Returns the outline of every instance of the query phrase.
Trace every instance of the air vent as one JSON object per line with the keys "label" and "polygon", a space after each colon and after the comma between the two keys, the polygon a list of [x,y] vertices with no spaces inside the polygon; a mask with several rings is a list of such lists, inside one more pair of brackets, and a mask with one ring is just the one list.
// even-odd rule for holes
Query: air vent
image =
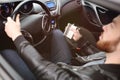
{"label": "air vent", "polygon": [[86,6],[92,7],[90,3],[88,2],[83,2],[85,3],[85,7]]}
{"label": "air vent", "polygon": [[113,19],[115,17],[119,14],[114,12],[116,11],[114,11],[105,9],[98,7],[96,8],[101,22],[102,22],[103,25],[110,23]]}
{"label": "air vent", "polygon": [[86,13],[86,15],[87,17],[90,22],[90,23],[97,24],[95,25],[99,24],[99,22],[97,18],[94,10],[92,10],[94,9],[88,6],[85,7]]}

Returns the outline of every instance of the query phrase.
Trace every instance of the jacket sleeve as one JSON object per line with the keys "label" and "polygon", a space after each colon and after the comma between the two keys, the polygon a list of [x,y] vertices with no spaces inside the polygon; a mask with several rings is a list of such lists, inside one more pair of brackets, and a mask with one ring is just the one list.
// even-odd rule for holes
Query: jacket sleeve
{"label": "jacket sleeve", "polygon": [[62,68],[58,66],[57,65],[50,62],[44,59],[31,44],[21,35],[22,36],[17,37],[17,38],[14,42],[17,48],[20,55],[23,59],[34,74],[36,76],[37,80],[84,80],[80,78],[82,78],[82,76],[80,76],[77,72],[73,72],[72,70]]}

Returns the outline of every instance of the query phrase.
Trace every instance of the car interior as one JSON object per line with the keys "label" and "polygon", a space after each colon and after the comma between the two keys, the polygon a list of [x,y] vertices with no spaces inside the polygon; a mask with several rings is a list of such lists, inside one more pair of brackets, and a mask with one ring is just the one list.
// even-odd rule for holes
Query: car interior
{"label": "car interior", "polygon": [[[119,7],[120,3],[120,1],[118,0],[2,0],[4,1],[0,1],[0,50],[8,49],[12,49],[16,50],[16,48],[13,42],[6,34],[4,30],[5,25],[3,24],[5,23],[8,16],[15,20],[17,14],[20,14],[21,31],[26,39],[40,52],[43,57],[49,60],[49,58],[50,46],[48,46],[42,47],[44,46],[46,41],[49,41],[49,35],[51,31],[55,29],[60,29],[63,33],[65,29],[65,28],[68,23],[75,24],[75,25],[86,29],[90,31],[94,37],[96,39],[92,42],[95,43],[99,38],[100,33],[101,35],[102,30],[102,26],[112,21],[112,19],[118,15],[119,15],[120,11]],[[18,74],[17,73],[5,59],[0,55],[0,80],[22,80],[22,77]],[[73,54],[75,52],[73,48],[71,46],[71,50],[73,50]],[[91,37],[88,38],[91,39]]]}

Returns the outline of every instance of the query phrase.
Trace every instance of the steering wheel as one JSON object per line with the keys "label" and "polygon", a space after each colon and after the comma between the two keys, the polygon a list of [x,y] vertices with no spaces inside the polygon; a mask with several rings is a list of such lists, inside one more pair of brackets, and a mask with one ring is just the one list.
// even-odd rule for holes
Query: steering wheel
{"label": "steering wheel", "polygon": [[[41,6],[45,12],[46,13],[41,14],[37,13],[39,14],[33,14],[35,15],[31,14],[33,15],[27,17],[27,18],[23,20],[23,25],[24,27],[21,26],[21,30],[24,32],[26,33],[24,34],[31,35],[28,37],[31,37],[32,41],[35,39],[32,39],[33,35],[35,35],[36,37],[36,32],[38,32],[38,33],[42,31],[43,35],[42,33],[43,36],[42,39],[39,40],[34,43],[34,41],[33,44],[35,46],[36,46],[42,43],[47,37],[47,35],[50,31],[51,30],[50,25],[51,21],[50,23],[51,19],[51,14],[47,6],[43,3],[38,0],[25,0],[21,2],[16,6],[16,7],[11,15],[11,16],[13,19],[14,20],[15,20],[18,13],[22,6],[28,3],[35,3]],[[35,25],[39,23],[40,23],[39,25]],[[41,35],[37,36],[38,37],[41,37],[39,36]],[[32,30],[36,29],[35,30],[35,31]],[[41,23],[41,28],[40,26]],[[35,21],[36,19],[36,23]],[[33,24],[34,22],[34,26]],[[40,20],[42,21],[39,21]]]}

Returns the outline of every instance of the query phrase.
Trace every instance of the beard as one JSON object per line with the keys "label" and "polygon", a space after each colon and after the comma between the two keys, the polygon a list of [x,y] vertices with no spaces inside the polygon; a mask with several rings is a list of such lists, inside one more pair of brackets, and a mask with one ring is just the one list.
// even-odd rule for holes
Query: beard
{"label": "beard", "polygon": [[97,46],[100,50],[110,53],[110,52],[114,52],[116,49],[117,44],[120,42],[120,38],[118,39],[117,39],[113,41],[104,41],[100,40],[97,42]]}

